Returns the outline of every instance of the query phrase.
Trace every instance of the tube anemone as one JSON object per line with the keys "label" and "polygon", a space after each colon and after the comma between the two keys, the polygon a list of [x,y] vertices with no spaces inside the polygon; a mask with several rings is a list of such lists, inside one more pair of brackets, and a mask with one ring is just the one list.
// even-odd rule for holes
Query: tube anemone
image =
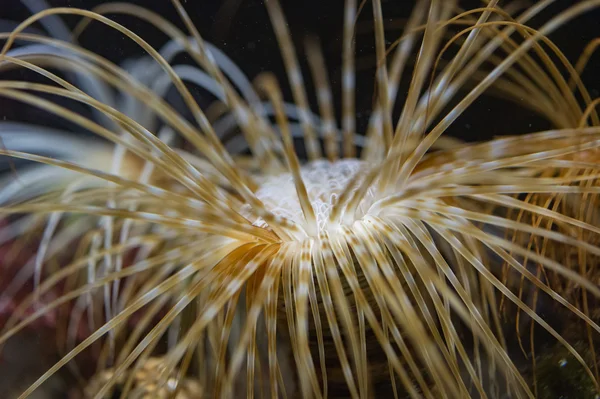
{"label": "tube anemone", "polygon": [[[596,299],[600,294],[597,279],[590,276],[599,254],[596,219],[600,130],[593,100],[579,77],[585,58],[574,66],[547,37],[566,23],[600,5],[598,0],[580,1],[535,29],[527,24],[553,1],[542,1],[527,9],[490,0],[482,8],[463,10],[456,1],[418,0],[399,40],[387,48],[381,0],[371,1],[376,58],[375,95],[366,132],[356,131],[355,25],[361,6],[354,0],[345,1],[341,81],[341,124],[336,118],[332,88],[318,40],[306,41],[306,55],[317,97],[318,115],[312,111],[303,72],[278,0],[264,2],[284,61],[293,102],[287,102],[275,74],[263,73],[250,82],[236,65],[202,37],[179,0],[171,0],[181,20],[177,26],[156,13],[130,3],[106,3],[94,9],[50,8],[38,12],[1,37],[0,70],[25,70],[37,79],[0,79],[0,97],[47,112],[99,137],[97,144],[29,124],[2,122],[3,156],[39,164],[8,178],[0,191],[3,241],[31,254],[28,260],[15,259],[18,270],[2,294],[0,304],[13,303],[0,345],[44,316],[53,315],[63,357],[19,397],[26,398],[63,367],[85,375],[84,361],[96,363],[95,374],[85,392],[91,397],[146,395],[182,398],[189,394],[213,397],[381,397],[442,398],[535,397],[538,385],[522,369],[507,338],[501,310],[508,303],[559,344],[599,391],[595,357],[583,356],[538,310],[535,300],[523,297],[522,281],[547,296],[594,336],[600,329],[588,306],[570,294],[574,289]],[[481,96],[489,92],[526,103],[555,126],[551,130],[470,144],[444,139],[444,133]],[[94,23],[116,30],[148,54],[131,64],[119,66],[82,47],[77,40]],[[125,14],[149,23],[170,39],[160,50],[113,18]],[[191,84],[203,88],[218,98],[212,106],[203,107],[192,93]],[[168,89],[176,90],[186,108],[180,112],[164,98]],[[61,16],[80,18],[71,35],[61,21]],[[26,30],[44,20],[49,36]],[[178,65],[173,60],[183,52],[194,65]],[[409,92],[399,96],[401,79],[409,80]],[[80,105],[92,112],[78,112],[64,103]]]}

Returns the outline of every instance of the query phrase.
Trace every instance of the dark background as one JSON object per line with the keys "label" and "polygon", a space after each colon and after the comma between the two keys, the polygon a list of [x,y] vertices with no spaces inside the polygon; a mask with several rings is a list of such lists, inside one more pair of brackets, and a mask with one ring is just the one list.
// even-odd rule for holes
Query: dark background
{"label": "dark background", "polygon": [[[274,71],[283,83],[285,76],[277,45],[264,4],[259,0],[218,0],[202,1],[184,0],[183,3],[203,37],[225,51],[251,78],[261,71]],[[341,40],[343,0],[282,0],[282,5],[296,44],[300,59],[307,73],[302,46],[306,35],[318,35],[323,45],[335,99],[339,100],[339,68],[341,60]],[[447,133],[471,141],[477,141],[500,135],[535,131],[550,128],[549,124],[524,106],[488,96],[478,100],[453,125]],[[588,41],[600,36],[600,9],[596,9],[562,27],[550,37],[574,64]],[[95,22],[81,38],[82,45],[116,62],[143,53],[133,42],[107,27]],[[358,64],[357,109],[359,129],[365,125],[372,102],[372,84],[374,56],[375,52],[372,34],[365,33],[358,36],[357,43]],[[157,47],[166,42],[166,37],[150,25],[130,17],[111,16]],[[414,2],[407,0],[383,0],[384,15],[391,24],[401,21],[408,16]],[[594,54],[584,74],[584,80],[593,99],[600,95],[600,53]],[[0,18],[19,21],[31,14],[18,0],[0,0]],[[131,1],[159,12],[174,23],[183,26],[169,0]],[[529,24],[537,28],[551,16],[577,2],[572,0],[558,0]],[[89,9],[106,1],[94,0],[49,0],[50,5],[76,7]],[[0,117],[31,119],[33,115],[0,101]],[[358,21],[368,29],[372,16],[369,0]],[[481,6],[481,1],[460,1],[461,6],[465,8]],[[390,30],[387,35],[390,43],[401,34],[401,30]],[[409,74],[405,74],[405,82],[398,95],[406,92]],[[67,17],[66,21],[72,26],[78,21],[78,17]],[[309,94],[311,90],[310,79],[306,79]],[[196,93],[201,102],[202,93]],[[400,98],[396,103],[403,104]],[[311,95],[311,102],[316,103]]]}

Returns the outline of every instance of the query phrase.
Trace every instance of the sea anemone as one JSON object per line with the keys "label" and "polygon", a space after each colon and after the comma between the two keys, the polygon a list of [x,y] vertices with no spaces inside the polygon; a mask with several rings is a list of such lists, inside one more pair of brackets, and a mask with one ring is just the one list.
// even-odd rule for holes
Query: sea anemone
{"label": "sea anemone", "polygon": [[[479,8],[462,10],[456,1],[418,0],[401,36],[387,44],[381,0],[371,1],[376,59],[372,109],[364,132],[357,132],[355,44],[357,15],[370,7],[346,0],[343,17],[340,119],[337,115],[328,72],[318,39],[306,40],[306,55],[320,115],[313,115],[305,78],[278,0],[264,1],[285,66],[293,103],[288,103],[275,75],[263,72],[250,83],[237,66],[202,37],[179,0],[171,0],[180,18],[179,27],[159,14],[130,3],[105,3],[94,9],[50,8],[37,12],[9,33],[2,34],[0,97],[53,115],[102,139],[78,137],[21,122],[2,123],[3,156],[40,165],[10,172],[0,194],[3,240],[30,254],[30,260],[14,259],[16,273],[0,297],[0,305],[12,304],[0,344],[49,314],[64,356],[19,397],[25,398],[66,365],[84,382],[90,380],[85,362],[97,365],[86,392],[93,397],[145,395],[176,397],[189,388],[211,397],[268,396],[337,397],[533,397],[538,385],[523,370],[507,337],[501,308],[507,302],[557,341],[580,367],[593,389],[600,390],[595,357],[584,356],[539,312],[535,299],[525,298],[518,277],[585,325],[591,335],[600,331],[588,308],[559,287],[570,286],[598,298],[600,288],[585,270],[596,270],[599,230],[595,221],[600,130],[592,99],[578,73],[585,61],[574,67],[547,36],[566,23],[600,5],[598,0],[581,1],[558,13],[536,29],[527,24],[553,2],[545,0],[525,9],[491,0]],[[443,138],[448,129],[479,97],[488,92],[525,103],[553,124],[552,130],[498,138],[473,145]],[[121,67],[77,44],[92,22],[113,28],[148,54],[135,62]],[[125,14],[147,22],[170,38],[159,50],[114,18]],[[204,88],[218,99],[212,106],[201,105],[191,86]],[[180,96],[185,112],[163,98],[171,85]],[[27,31],[42,20],[55,38]],[[58,16],[78,17],[71,35]],[[191,65],[174,63],[177,54],[185,53]],[[577,268],[570,260],[572,252],[579,255]],[[402,78],[410,84],[400,97]],[[567,200],[556,206],[556,195]]]}

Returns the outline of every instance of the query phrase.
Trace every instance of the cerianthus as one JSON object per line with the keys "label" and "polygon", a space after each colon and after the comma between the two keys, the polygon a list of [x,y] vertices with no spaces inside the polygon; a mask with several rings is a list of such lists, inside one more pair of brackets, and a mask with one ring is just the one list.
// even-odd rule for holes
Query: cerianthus
{"label": "cerianthus", "polygon": [[[9,172],[0,191],[1,244],[10,243],[7,258],[19,266],[10,280],[1,284],[0,306],[11,307],[0,344],[44,318],[57,335],[62,358],[19,396],[25,399],[62,368],[70,368],[81,379],[88,397],[328,397],[482,398],[539,396],[533,344],[523,351],[534,363],[526,373],[507,336],[507,318],[523,316],[557,342],[580,367],[591,397],[599,390],[594,340],[600,328],[593,304],[598,296],[598,159],[600,126],[593,99],[579,76],[593,47],[574,66],[548,36],[566,23],[600,5],[600,0],[581,0],[534,29],[527,24],[554,1],[542,0],[532,6],[488,0],[479,8],[463,10],[458,1],[417,0],[398,40],[386,42],[386,24],[381,1],[344,1],[340,101],[335,98],[319,40],[305,40],[306,69],[304,73],[279,1],[264,0],[283,60],[293,102],[288,102],[275,74],[263,72],[250,82],[238,66],[202,38],[180,0],[171,1],[180,19],[178,24],[133,3],[105,3],[90,11],[71,7],[39,9],[43,2],[27,0],[38,12],[1,36],[0,68],[7,77],[0,80],[0,97],[55,116],[99,138],[82,138],[35,125],[33,121],[0,123],[3,156],[38,164]],[[478,98],[489,91],[526,104],[553,124],[552,130],[503,137],[472,144],[446,138],[443,134]],[[369,122],[363,132],[357,126],[355,41],[358,14],[371,12],[376,58],[375,87]],[[134,63],[118,65],[82,47],[77,40],[93,22],[114,29],[148,53]],[[538,297],[544,296],[586,330],[588,340],[577,345],[539,311]],[[159,50],[116,19],[114,15],[128,15],[147,22],[170,38]],[[209,107],[199,104],[190,89],[195,84],[218,98]],[[171,87],[181,96],[184,111],[163,98]],[[88,374],[76,362],[87,353],[97,366]],[[72,32],[60,20],[66,16],[79,18]],[[25,71],[36,79],[12,78],[11,69]],[[29,29],[38,22],[45,23],[49,36]],[[64,104],[78,104],[92,112],[80,113]],[[173,62],[183,52],[192,65]],[[316,110],[311,110],[310,84],[316,95]],[[407,93],[399,89],[401,80],[410,83]]]}

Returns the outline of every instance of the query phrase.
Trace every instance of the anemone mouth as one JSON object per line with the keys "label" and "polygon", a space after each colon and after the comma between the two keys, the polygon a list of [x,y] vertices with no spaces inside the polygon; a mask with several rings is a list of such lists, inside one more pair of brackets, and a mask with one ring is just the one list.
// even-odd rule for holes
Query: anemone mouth
{"label": "anemone mouth", "polygon": [[[300,175],[305,186],[310,204],[314,210],[319,233],[323,233],[333,224],[330,220],[331,213],[342,193],[353,194],[359,188],[353,182],[360,181],[365,177],[370,169],[369,163],[358,159],[344,159],[336,161],[318,160],[311,161],[301,166]],[[278,217],[282,217],[300,225],[305,223],[304,213],[296,189],[293,173],[283,173],[278,175],[257,178],[259,186],[255,193],[269,211]],[[347,222],[352,223],[366,213],[369,205],[373,203],[375,196],[372,190],[367,190],[356,210],[356,214],[344,218]],[[267,227],[268,223],[262,218],[258,218],[252,223],[257,226]]]}

